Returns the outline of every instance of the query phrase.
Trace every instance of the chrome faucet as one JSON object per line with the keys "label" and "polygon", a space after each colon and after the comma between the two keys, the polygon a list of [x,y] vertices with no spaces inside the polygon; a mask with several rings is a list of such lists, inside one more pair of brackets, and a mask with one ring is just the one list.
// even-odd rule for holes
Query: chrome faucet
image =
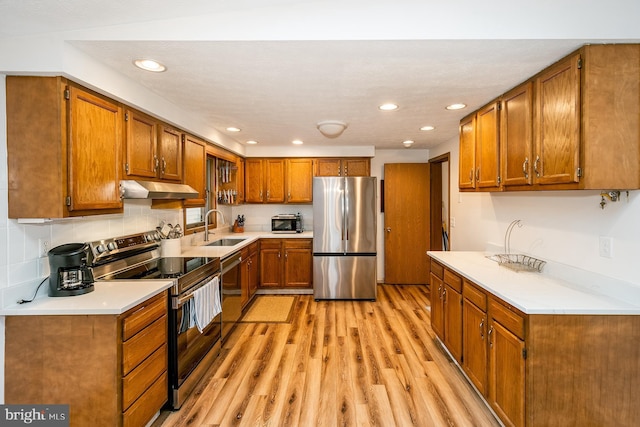
{"label": "chrome faucet", "polygon": [[205,213],[205,231],[204,240],[205,242],[209,241],[209,232],[208,227],[209,223],[208,222],[209,214],[213,212],[219,213],[220,214],[222,218],[223,224],[227,224],[223,213],[219,210],[215,209],[211,209]]}

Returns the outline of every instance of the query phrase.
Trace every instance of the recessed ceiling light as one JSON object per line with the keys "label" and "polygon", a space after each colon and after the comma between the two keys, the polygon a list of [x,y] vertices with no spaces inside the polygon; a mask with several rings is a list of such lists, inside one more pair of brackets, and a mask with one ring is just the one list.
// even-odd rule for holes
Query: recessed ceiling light
{"label": "recessed ceiling light", "polygon": [[227,127],[226,130],[230,132],[240,132],[241,130],[240,128],[234,127]]}
{"label": "recessed ceiling light", "polygon": [[378,108],[383,111],[393,111],[399,108],[397,104],[390,103],[386,103],[381,105]]}
{"label": "recessed ceiling light", "polygon": [[162,64],[154,60],[148,59],[138,59],[134,61],[134,65],[144,70],[154,72],[162,72],[166,71],[166,67]]}
{"label": "recessed ceiling light", "polygon": [[253,145],[258,144],[258,142],[254,140],[249,140],[245,142],[248,144]]}
{"label": "recessed ceiling light", "polygon": [[462,109],[466,107],[466,104],[462,103],[455,103],[450,105],[449,105],[445,108],[448,110],[457,110]]}
{"label": "recessed ceiling light", "polygon": [[292,144],[297,145],[302,145],[303,143],[303,141],[299,140],[294,140],[293,139]]}
{"label": "recessed ceiling light", "polygon": [[430,131],[435,129],[435,127],[430,125],[426,125],[428,126],[424,126],[419,129],[422,131]]}

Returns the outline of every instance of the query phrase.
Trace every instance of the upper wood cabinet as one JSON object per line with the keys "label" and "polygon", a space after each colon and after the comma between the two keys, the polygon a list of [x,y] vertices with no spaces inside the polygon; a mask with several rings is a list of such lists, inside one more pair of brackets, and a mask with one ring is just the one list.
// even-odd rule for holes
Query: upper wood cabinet
{"label": "upper wood cabinet", "polygon": [[125,114],[126,128],[126,154],[125,173],[130,177],[136,177],[176,181],[182,181],[182,133],[162,124],[156,119],[132,109],[127,109]]}
{"label": "upper wood cabinet", "polygon": [[459,132],[459,142],[460,146],[459,161],[459,188],[462,190],[476,189],[475,171],[476,141],[476,124],[475,126],[476,114],[465,117],[460,123]]}
{"label": "upper wood cabinet", "polygon": [[315,176],[370,176],[370,158],[316,158]]}
{"label": "upper wood cabinet", "polygon": [[184,183],[195,189],[199,194],[198,198],[184,200],[184,207],[199,206],[204,206],[206,201],[206,153],[205,142],[185,133],[184,137]]}
{"label": "upper wood cabinet", "polygon": [[122,212],[123,205],[120,198],[119,183],[121,178],[123,139],[123,110],[119,104],[59,77],[28,77],[8,76],[6,80],[7,118],[8,194],[9,218],[60,218],[72,216]]}
{"label": "upper wood cabinet", "polygon": [[296,159],[286,159],[286,177],[287,199],[287,203],[310,203],[313,199],[313,159],[294,158]]}
{"label": "upper wood cabinet", "polygon": [[[506,190],[623,189],[639,189],[640,183],[640,44],[613,44],[609,45],[587,45],[557,62],[505,94],[500,99],[502,107],[498,119],[500,124],[501,188]],[[469,159],[479,151],[470,147],[470,135],[465,133],[470,126],[468,119],[462,119],[460,135],[460,189],[490,189],[469,178]],[[484,165],[479,173],[483,175]]]}
{"label": "upper wood cabinet", "polygon": [[306,159],[246,158],[245,163],[245,173],[244,177],[245,187],[245,194],[244,198],[246,203],[308,203],[312,201],[313,159]]}

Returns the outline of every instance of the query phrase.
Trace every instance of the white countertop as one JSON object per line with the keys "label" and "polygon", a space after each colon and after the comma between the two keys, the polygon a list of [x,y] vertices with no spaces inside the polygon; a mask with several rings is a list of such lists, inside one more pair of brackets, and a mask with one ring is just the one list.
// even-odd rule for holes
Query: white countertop
{"label": "white countertop", "polygon": [[[171,280],[116,280],[114,281],[96,281],[94,291],[81,295],[66,297],[58,297],[40,296],[32,302],[24,304],[14,304],[0,309],[0,315],[8,316],[23,315],[118,315],[144,301],[169,288],[172,284]],[[184,245],[193,237],[187,236],[183,239],[180,256],[218,257],[223,258],[239,250],[245,246],[259,239],[272,238],[313,238],[313,233],[309,231],[301,233],[289,234],[278,234],[263,232],[246,232],[242,233],[220,232],[210,236],[210,242],[198,241],[194,246]],[[222,238],[246,239],[233,246],[206,246],[207,243],[213,242]]]}
{"label": "white countertop", "polygon": [[451,269],[527,314],[600,314],[604,315],[625,314],[640,314],[640,306],[635,298],[630,298],[628,302],[604,293],[595,292],[587,286],[583,287],[578,283],[571,283],[548,275],[544,273],[526,272],[517,272],[501,266],[497,262],[487,259],[483,252],[429,251],[428,255]]}
{"label": "white countertop", "polygon": [[116,280],[114,281],[96,281],[94,285],[94,291],[86,294],[66,297],[52,297],[46,296],[38,298],[29,303],[12,305],[0,310],[0,315],[8,316],[21,315],[119,315],[148,299],[169,288],[174,283],[169,280],[139,280],[135,281],[125,280]]}

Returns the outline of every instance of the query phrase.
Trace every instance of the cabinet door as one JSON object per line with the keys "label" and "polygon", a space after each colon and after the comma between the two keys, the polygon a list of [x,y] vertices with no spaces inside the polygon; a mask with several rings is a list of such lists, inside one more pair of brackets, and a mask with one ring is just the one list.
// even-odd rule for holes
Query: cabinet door
{"label": "cabinet door", "polygon": [[242,259],[240,266],[240,280],[241,298],[240,296],[241,307],[245,307],[249,300],[249,289],[250,267],[250,259],[248,255],[248,250],[246,250],[247,254],[245,256],[245,250],[243,250]]}
{"label": "cabinet door", "polygon": [[501,115],[501,131],[500,138],[502,173],[502,186],[523,185],[530,185],[532,181],[532,171],[533,135],[532,131],[533,123],[533,82],[528,82],[513,89],[503,96]]}
{"label": "cabinet door", "polygon": [[443,296],[444,302],[444,343],[454,358],[460,363],[462,355],[462,298],[461,294],[445,283]]}
{"label": "cabinet door", "polygon": [[261,243],[260,256],[260,285],[263,287],[282,287],[282,245],[280,240],[266,239]]}
{"label": "cabinet door", "polygon": [[519,426],[525,426],[525,360],[523,356],[525,345],[523,341],[500,324],[492,320],[489,326],[489,356],[490,360],[489,375],[489,403],[501,419],[506,425]]}
{"label": "cabinet door", "polygon": [[245,201],[248,203],[263,203],[263,164],[261,159],[250,158],[245,160],[245,174],[244,178],[245,184]]}
{"label": "cabinet door", "polygon": [[165,180],[182,181],[182,147],[181,132],[165,126],[160,126],[159,131],[158,150],[160,178]]}
{"label": "cabinet door", "polygon": [[185,135],[184,148],[184,168],[185,172],[184,183],[189,185],[199,192],[199,197],[192,199],[184,199],[184,206],[205,206],[206,189],[205,185],[206,175],[206,154],[204,142],[197,140],[189,135]]}
{"label": "cabinet door", "polygon": [[340,159],[328,158],[321,158],[316,160],[316,165],[315,176],[326,177],[337,176],[341,176],[342,172],[342,165]]}
{"label": "cabinet door", "polygon": [[237,201],[238,204],[241,204],[245,202],[245,163],[244,159],[239,158],[236,162],[237,170],[236,179]]}
{"label": "cabinet door", "polygon": [[431,292],[430,296],[431,302],[431,326],[435,334],[444,342],[444,318],[443,295],[444,285],[443,280],[432,273],[430,273],[430,284]]}
{"label": "cabinet door", "polygon": [[262,162],[264,162],[264,173],[266,196],[264,201],[267,203],[285,203],[285,161],[282,159],[267,159]]}
{"label": "cabinet door", "polygon": [[580,56],[579,53],[550,67],[536,79],[536,107],[537,111],[536,128],[536,157],[534,161],[535,181],[539,184],[554,184],[575,183],[579,181],[578,171],[580,158],[580,130],[581,122],[580,99],[580,70],[579,66]]}
{"label": "cabinet door", "polygon": [[474,189],[475,187],[475,130],[475,115],[466,118],[461,121],[459,135],[460,140],[459,159],[459,189]]}
{"label": "cabinet door", "polygon": [[343,176],[370,176],[370,159],[343,159],[342,162]]}
{"label": "cabinet door", "polygon": [[300,288],[311,287],[312,281],[312,245],[310,240],[292,239],[290,240],[285,240],[284,247],[284,265],[285,277],[284,286]]}
{"label": "cabinet door", "polygon": [[128,176],[135,176],[153,178],[157,176],[160,164],[158,154],[156,148],[157,129],[158,125],[156,120],[148,116],[133,110],[127,110],[126,115],[126,165],[125,169]]}
{"label": "cabinet door", "polygon": [[249,270],[249,281],[248,285],[249,291],[249,299],[251,299],[256,292],[258,287],[259,281],[259,253],[257,249],[250,251]]}
{"label": "cabinet door", "polygon": [[499,113],[500,102],[494,102],[478,111],[476,121],[476,188],[488,189],[495,188],[499,188],[500,180],[499,155],[500,157],[499,144],[499,124],[500,120]]}
{"label": "cabinet door", "polygon": [[463,367],[468,376],[473,383],[482,395],[486,395],[487,371],[488,364],[487,353],[487,342],[485,338],[487,330],[487,320],[486,313],[465,298],[463,302]]}
{"label": "cabinet door", "polygon": [[308,203],[312,202],[313,159],[287,159],[287,203]]}
{"label": "cabinet door", "polygon": [[122,125],[124,121],[121,107],[117,104],[101,97],[96,96],[74,86],[70,86],[69,142],[68,146],[69,166],[69,179],[70,211],[106,209],[118,209],[122,207],[119,189],[122,168],[121,157],[123,142]]}

